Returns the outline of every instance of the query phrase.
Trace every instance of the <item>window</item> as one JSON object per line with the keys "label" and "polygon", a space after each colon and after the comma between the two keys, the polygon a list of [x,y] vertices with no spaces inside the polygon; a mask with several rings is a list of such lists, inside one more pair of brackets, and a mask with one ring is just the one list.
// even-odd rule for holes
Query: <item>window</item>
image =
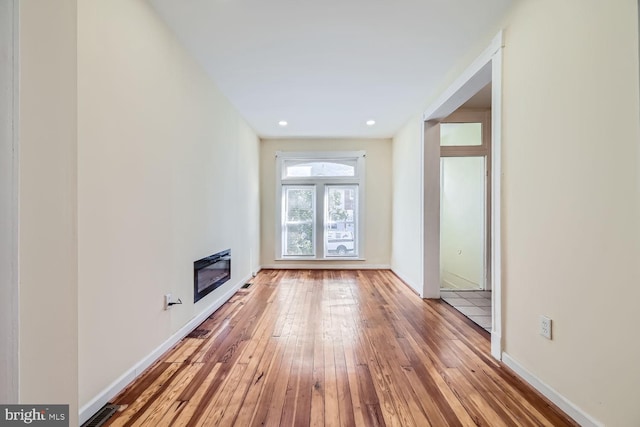
{"label": "window", "polygon": [[315,186],[295,186],[285,185],[283,187],[285,207],[283,217],[283,244],[284,248],[283,255],[288,256],[315,256],[315,232],[314,228],[315,208]]}
{"label": "window", "polygon": [[308,177],[354,177],[356,172],[356,160],[314,161],[289,159],[284,161],[283,178]]}
{"label": "window", "polygon": [[363,197],[364,181],[364,152],[277,152],[277,190],[278,206],[276,231],[277,241],[276,253],[279,259],[358,259],[362,258],[361,206]]}
{"label": "window", "polygon": [[482,123],[478,122],[479,123],[468,122],[470,123],[440,123],[441,146],[479,146],[483,144],[482,135]]}

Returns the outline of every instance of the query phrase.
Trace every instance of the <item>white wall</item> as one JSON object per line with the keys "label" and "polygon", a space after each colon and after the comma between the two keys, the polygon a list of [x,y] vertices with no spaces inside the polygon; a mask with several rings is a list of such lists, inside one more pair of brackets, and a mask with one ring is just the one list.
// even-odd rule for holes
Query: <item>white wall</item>
{"label": "white wall", "polygon": [[[640,340],[636,339],[637,303],[640,298],[640,187],[638,69],[638,17],[636,0],[603,1],[563,1],[542,0],[520,2],[508,22],[505,37],[503,82],[503,209],[505,309],[505,350],[509,355],[594,418],[610,426],[640,425],[640,409],[637,398],[640,381]],[[554,341],[548,341],[537,334],[538,315],[544,314],[554,319]]]}
{"label": "white wall", "polygon": [[[299,265],[323,267],[333,266],[362,268],[371,267],[388,268],[390,262],[391,228],[391,141],[387,139],[303,139],[277,140],[261,140],[260,162],[261,174],[261,262],[263,266],[284,266]],[[366,150],[366,161],[364,223],[364,251],[365,261],[275,261],[275,199],[276,179],[275,174],[276,162],[275,155],[276,151],[349,151]]]}
{"label": "white wall", "polygon": [[[257,268],[259,235],[258,164],[259,141],[251,130],[145,2],[124,0],[80,2],[78,13],[78,123],[79,381],[80,405],[84,405],[222,295],[243,282]],[[232,250],[232,279],[194,305],[193,300],[193,261],[227,248]],[[184,303],[163,312],[163,294],[169,292]]]}
{"label": "white wall", "polygon": [[76,218],[77,200],[76,151],[77,147],[76,46],[76,18],[77,8],[75,0],[42,1],[38,0],[21,0],[20,5],[20,102],[19,115],[20,153],[19,240],[20,274],[20,401],[26,403],[70,404],[70,425],[77,425],[78,395],[77,350],[78,346],[77,297],[77,237]]}
{"label": "white wall", "polygon": [[423,254],[422,249],[422,197],[421,193],[422,171],[421,166],[422,156],[421,152],[423,123],[420,116],[416,116],[407,123],[393,138],[392,149],[392,181],[393,185],[392,224],[392,242],[391,265],[394,272],[416,291],[421,294],[423,290],[422,265]]}

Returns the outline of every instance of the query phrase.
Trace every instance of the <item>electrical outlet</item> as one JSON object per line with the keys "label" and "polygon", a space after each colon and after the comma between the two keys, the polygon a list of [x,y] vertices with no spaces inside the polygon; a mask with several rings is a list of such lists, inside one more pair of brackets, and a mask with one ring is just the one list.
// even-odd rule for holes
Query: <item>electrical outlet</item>
{"label": "electrical outlet", "polygon": [[552,339],[552,321],[549,317],[541,315],[540,317],[539,330],[540,335],[550,340]]}
{"label": "electrical outlet", "polygon": [[168,304],[171,302],[172,294],[169,293],[164,295],[164,308],[165,312],[167,309],[168,311],[171,306]]}

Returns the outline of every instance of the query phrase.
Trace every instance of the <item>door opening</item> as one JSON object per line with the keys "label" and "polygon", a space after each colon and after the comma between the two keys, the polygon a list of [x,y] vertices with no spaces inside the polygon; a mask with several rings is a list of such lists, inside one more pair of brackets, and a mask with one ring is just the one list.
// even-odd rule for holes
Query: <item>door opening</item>
{"label": "door opening", "polygon": [[488,109],[484,111],[470,111],[465,109],[471,100],[440,124],[440,234],[441,298],[482,328],[490,332],[492,323],[492,305],[490,287],[490,220],[491,215],[490,204],[491,187],[490,182],[490,138],[489,129],[491,100],[489,96],[482,107]]}
{"label": "door opening", "polygon": [[[489,288],[490,266],[490,248],[488,244],[490,236],[490,115],[489,110],[472,111],[461,109],[444,120],[440,126],[440,279],[441,289],[452,290],[484,290]],[[491,99],[486,100],[486,107],[490,108]]]}
{"label": "door opening", "polygon": [[423,221],[422,239],[423,255],[423,288],[421,294],[423,298],[441,298],[440,227],[441,177],[440,173],[441,151],[440,131],[442,122],[454,112],[490,83],[491,113],[491,150],[486,159],[490,163],[488,180],[491,191],[485,203],[492,208],[488,213],[487,233],[490,237],[486,243],[487,262],[488,266],[485,287],[490,290],[491,306],[490,326],[491,340],[491,355],[500,361],[502,352],[501,221],[500,201],[501,197],[501,172],[502,60],[503,37],[501,31],[485,50],[423,114],[424,125],[423,166],[423,205],[422,209]]}

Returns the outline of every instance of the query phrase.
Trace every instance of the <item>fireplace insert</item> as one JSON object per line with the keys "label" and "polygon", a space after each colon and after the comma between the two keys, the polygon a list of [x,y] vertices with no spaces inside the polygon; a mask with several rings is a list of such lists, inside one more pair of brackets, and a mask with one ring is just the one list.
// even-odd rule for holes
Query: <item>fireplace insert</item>
{"label": "fireplace insert", "polygon": [[231,250],[228,249],[199,260],[194,262],[194,303],[198,301],[230,279],[231,275]]}

